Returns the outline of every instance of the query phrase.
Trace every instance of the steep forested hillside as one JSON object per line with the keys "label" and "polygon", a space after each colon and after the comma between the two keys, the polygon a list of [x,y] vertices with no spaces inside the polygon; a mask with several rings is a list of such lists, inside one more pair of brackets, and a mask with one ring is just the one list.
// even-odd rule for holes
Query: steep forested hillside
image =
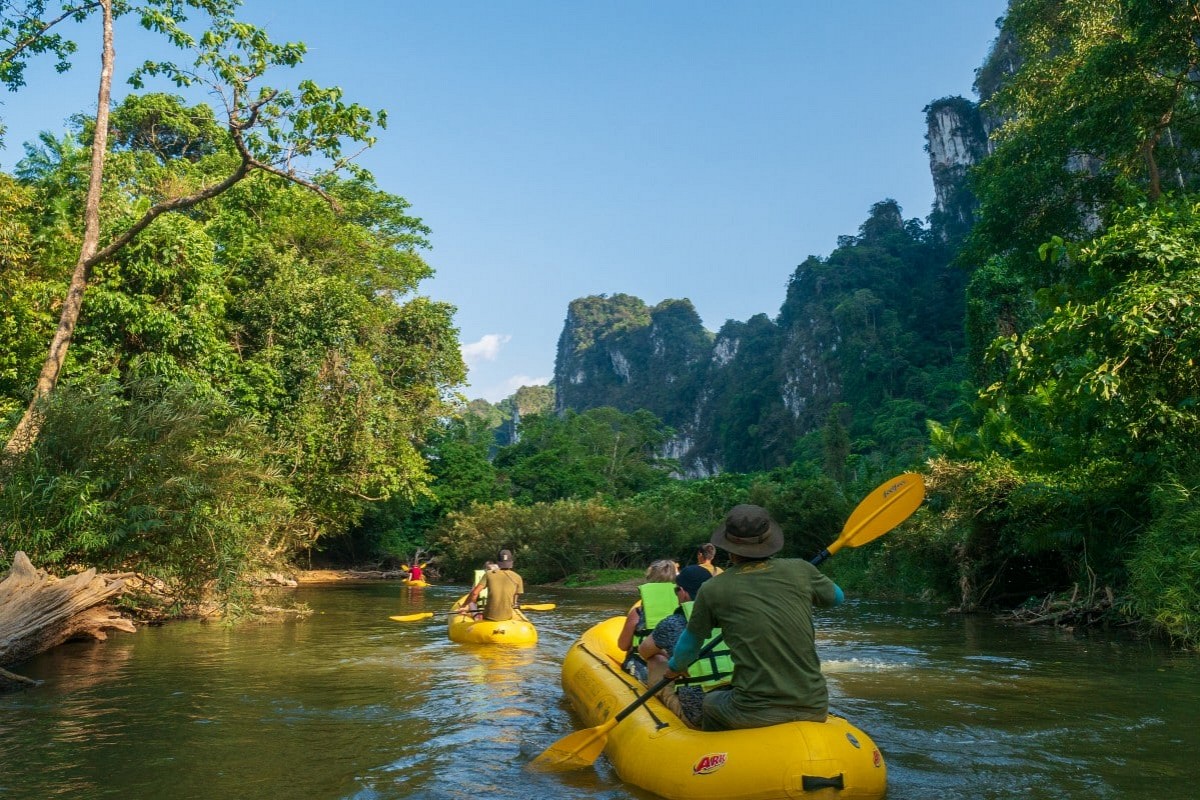
{"label": "steep forested hillside", "polygon": [[579,410],[609,405],[627,411],[649,409],[676,430],[675,451],[689,474],[768,469],[822,454],[817,435],[825,426],[843,426],[851,436],[850,453],[886,460],[911,459],[922,450],[926,417],[945,420],[956,398],[960,381],[964,272],[950,265],[952,251],[940,237],[914,220],[905,221],[895,201],[877,203],[857,236],[841,236],[838,249],[825,258],[811,256],[795,269],[778,315],[727,322],[715,336],[708,335],[688,300],[668,300],[653,308],[627,295],[585,298],[572,302],[560,341],[556,369],[557,408]]}

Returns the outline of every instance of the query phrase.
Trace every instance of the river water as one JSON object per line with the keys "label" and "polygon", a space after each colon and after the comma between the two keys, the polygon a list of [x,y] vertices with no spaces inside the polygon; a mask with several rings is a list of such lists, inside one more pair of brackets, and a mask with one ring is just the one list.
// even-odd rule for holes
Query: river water
{"label": "river water", "polygon": [[[388,615],[447,609],[464,587],[414,589],[378,582],[300,587],[292,592],[315,612],[304,621],[235,627],[187,622],[113,634],[107,643],[69,643],[16,668],[45,683],[29,691],[0,696],[0,798],[120,798],[124,800],[200,798],[386,800],[394,798],[639,798],[652,796],[622,783],[602,757],[592,770],[550,775],[527,774],[522,765],[579,726],[561,697],[560,665],[567,647],[586,626],[624,611],[633,598],[616,592],[532,589],[527,601],[559,603],[553,612],[531,612],[541,639],[535,648],[507,649],[450,643],[442,620],[396,623]],[[1200,658],[1132,639],[1006,626],[986,617],[950,616],[924,605],[853,602],[818,616],[818,640],[834,709],[870,735],[889,763],[889,800],[1193,798],[1200,795]]]}

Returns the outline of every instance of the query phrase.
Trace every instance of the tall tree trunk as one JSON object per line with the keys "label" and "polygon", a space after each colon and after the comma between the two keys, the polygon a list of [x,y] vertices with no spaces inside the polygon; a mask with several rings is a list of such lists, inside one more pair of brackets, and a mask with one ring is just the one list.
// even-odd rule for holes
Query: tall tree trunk
{"label": "tall tree trunk", "polygon": [[84,294],[90,274],[90,263],[98,248],[100,229],[100,208],[108,135],[111,88],[114,60],[112,13],[112,0],[99,0],[103,13],[103,46],[95,129],[93,137],[89,181],[84,214],[84,236],[81,250],[60,315],[60,320],[30,402],[5,447],[5,461],[20,456],[30,450],[36,441],[43,422],[43,403],[56,386],[80,313]]}

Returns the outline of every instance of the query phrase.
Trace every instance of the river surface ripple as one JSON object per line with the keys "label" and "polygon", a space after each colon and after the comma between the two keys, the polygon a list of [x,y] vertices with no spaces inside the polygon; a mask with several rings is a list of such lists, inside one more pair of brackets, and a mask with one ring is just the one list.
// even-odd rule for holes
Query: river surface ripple
{"label": "river surface ripple", "polygon": [[[554,775],[527,774],[523,764],[580,725],[562,699],[560,668],[564,652],[585,627],[625,610],[633,598],[616,592],[531,589],[528,602],[558,602],[554,612],[531,612],[541,639],[535,648],[511,649],[454,644],[446,637],[444,619],[396,624],[388,615],[446,610],[464,587],[435,587],[419,590],[376,582],[300,587],[293,595],[316,612],[305,621],[235,627],[187,622],[113,634],[107,643],[69,643],[16,668],[45,683],[29,691],[0,695],[0,798],[242,799],[389,800],[396,798],[589,798],[646,800],[652,796],[622,783],[603,757],[593,769]],[[1200,796],[1200,658],[1134,639],[1000,625],[989,617],[945,615],[919,604],[854,602],[818,615],[819,650],[830,686],[832,708],[872,736],[889,766],[889,800],[1028,800],[1187,799]]]}

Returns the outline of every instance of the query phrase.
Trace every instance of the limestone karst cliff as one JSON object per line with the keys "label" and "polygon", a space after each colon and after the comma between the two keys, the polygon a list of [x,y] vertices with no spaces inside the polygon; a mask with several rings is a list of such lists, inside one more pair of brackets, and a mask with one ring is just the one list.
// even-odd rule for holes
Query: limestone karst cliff
{"label": "limestone karst cliff", "polygon": [[931,225],[944,240],[960,239],[972,225],[976,202],[968,182],[968,172],[987,154],[988,132],[984,116],[976,103],[961,97],[947,97],[926,106],[927,148],[935,196],[930,218]]}
{"label": "limestone karst cliff", "polygon": [[706,331],[689,300],[669,300],[652,307],[629,295],[581,298],[571,303],[558,346],[555,375],[556,408],[582,410],[609,405],[628,412],[644,407],[676,430],[667,455],[679,459],[683,473],[691,476],[774,468],[819,450],[819,434],[835,407],[864,449],[874,439],[887,452],[920,446],[926,417],[943,415],[952,401],[958,374],[955,359],[962,333],[962,274],[950,265],[945,243],[914,220],[904,220],[894,200],[876,204],[857,236],[845,237],[829,258],[810,257],[794,270],[785,299],[775,319],[762,313],[744,322],[729,321],[714,335]]}
{"label": "limestone karst cliff", "polygon": [[[926,106],[926,139],[935,198],[927,221],[905,220],[894,200],[876,203],[856,236],[844,236],[829,257],[810,256],[794,270],[778,315],[726,322],[716,334],[706,331],[689,300],[669,300],[652,307],[630,295],[580,298],[570,304],[558,346],[555,372],[556,410],[583,410],[607,405],[626,411],[649,409],[676,431],[666,455],[679,460],[683,472],[691,476],[774,468],[802,458],[821,460],[820,432],[831,425],[845,426],[859,457],[910,458],[924,443],[926,418],[946,419],[957,399],[962,366],[966,272],[951,264],[957,246],[971,229],[977,204],[968,179],[971,169],[989,154],[990,135],[1000,121],[977,101],[948,96]],[[986,101],[1018,66],[1011,38],[1003,29],[975,80],[979,97]]]}

